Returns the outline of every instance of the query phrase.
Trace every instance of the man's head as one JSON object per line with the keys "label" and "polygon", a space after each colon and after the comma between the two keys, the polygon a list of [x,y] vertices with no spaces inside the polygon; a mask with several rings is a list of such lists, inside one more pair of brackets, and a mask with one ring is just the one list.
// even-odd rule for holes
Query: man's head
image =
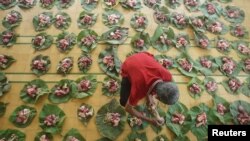
{"label": "man's head", "polygon": [[164,103],[170,105],[174,104],[178,101],[179,97],[179,91],[176,84],[172,82],[161,82],[157,83],[157,84],[155,89],[159,100]]}

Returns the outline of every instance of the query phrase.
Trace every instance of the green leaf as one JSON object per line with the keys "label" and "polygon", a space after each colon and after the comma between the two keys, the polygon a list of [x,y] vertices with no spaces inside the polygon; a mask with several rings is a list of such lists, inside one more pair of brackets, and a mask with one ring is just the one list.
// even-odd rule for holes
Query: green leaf
{"label": "green leaf", "polygon": [[154,21],[160,26],[167,27],[169,25],[169,21],[168,17],[169,11],[167,7],[163,6],[159,7],[161,8],[156,8],[153,14]]}
{"label": "green leaf", "polygon": [[120,3],[123,8],[136,11],[137,10],[138,10],[142,8],[141,1],[139,0],[135,0],[135,5],[131,6],[129,3],[129,0],[119,0]]}
{"label": "green leaf", "polygon": [[206,17],[204,16],[198,16],[194,17],[189,17],[189,23],[193,29],[197,32],[205,33],[206,32],[205,21]]}
{"label": "green leaf", "polygon": [[[56,41],[56,46],[60,52],[64,53],[68,53],[73,48],[77,41],[76,36],[74,33],[71,33],[63,31],[62,33],[58,34]],[[60,43],[61,42],[63,43]]]}
{"label": "green leaf", "polygon": [[69,15],[67,13],[63,12],[58,12],[55,16],[55,20],[54,25],[57,29],[62,30],[67,30],[69,27],[71,23],[71,19]]}
{"label": "green leaf", "polygon": [[190,139],[186,136],[178,136],[173,140],[176,141],[190,141]]}
{"label": "green leaf", "polygon": [[59,62],[57,66],[57,72],[58,74],[62,74],[64,77],[67,73],[68,75],[72,69],[73,65],[73,57],[66,57],[61,60]]}
{"label": "green leaf", "polygon": [[103,72],[104,72],[109,76],[113,78],[117,78],[118,80],[120,70],[121,62],[118,57],[117,54],[117,48],[112,46],[110,47],[109,47],[104,50],[100,53],[98,57],[98,61],[99,65]]}
{"label": "green leaf", "polygon": [[[0,35],[0,45],[2,45],[2,47],[7,47],[8,48],[12,46],[16,43],[17,38],[18,34],[17,36],[14,31],[10,30],[7,30],[3,31]],[[11,36],[9,38],[5,38],[6,40],[4,43],[4,35]]]}
{"label": "green leaf", "polygon": [[77,23],[79,28],[86,28],[86,29],[91,27],[96,23],[97,17],[99,15],[85,11],[84,11],[82,12],[81,12],[78,18]]}
{"label": "green leaf", "polygon": [[[86,75],[88,76],[84,76],[80,78],[78,78],[75,82],[77,87],[77,91],[74,95],[73,97],[75,98],[79,98],[79,99],[88,97],[93,95],[95,92],[97,85],[97,81],[96,76],[92,75]],[[90,87],[86,86],[85,82],[86,84],[86,82],[89,83]],[[89,88],[86,88],[87,87]]]}
{"label": "green leaf", "polygon": [[88,104],[82,103],[80,107],[77,109],[77,113],[78,119],[82,122],[84,126],[88,126],[87,125],[94,115],[94,110],[92,106]]}
{"label": "green leaf", "polygon": [[95,140],[98,141],[113,141],[108,138],[104,137],[103,137],[102,138]]}
{"label": "green leaf", "polygon": [[15,6],[17,2],[15,1],[17,0],[10,0],[9,3],[3,4],[1,2],[0,6],[0,10],[6,10],[11,8]]}
{"label": "green leaf", "polygon": [[[173,25],[174,27],[180,30],[181,30],[185,29],[188,25],[189,21],[189,18],[185,15],[181,13],[175,12],[174,12],[169,15],[170,17],[170,21]],[[182,22],[179,22],[180,18],[179,20],[180,17],[184,19],[183,20]]]}
{"label": "green leaf", "polygon": [[43,32],[38,34],[33,38],[32,39],[32,46],[35,50],[36,51],[44,50],[51,47],[51,46],[53,42],[53,38],[52,36],[47,34],[48,33]]}
{"label": "green leaf", "polygon": [[191,4],[189,4],[189,2],[184,1],[184,4],[186,8],[189,12],[194,12],[199,11],[200,3],[201,3],[200,0],[194,0],[196,1],[193,1],[197,3],[195,5]]}
{"label": "green leaf", "polygon": [[104,82],[102,84],[102,93],[107,96],[111,97],[115,96],[119,96],[120,92],[120,83],[121,83],[118,79],[114,79],[109,77],[105,77],[104,80]]}
{"label": "green leaf", "polygon": [[6,129],[4,130],[0,130],[0,139],[4,139],[8,141],[12,141],[14,140],[21,141],[25,141],[26,136],[25,133],[22,132],[16,129]]}
{"label": "green leaf", "polygon": [[108,0],[102,0],[102,4],[107,8],[111,9],[118,5],[119,4],[119,0],[110,1]]}
{"label": "green leaf", "polygon": [[[38,75],[38,77],[47,73],[51,65],[51,62],[49,56],[44,56],[40,54],[36,56],[32,59],[32,61],[30,65],[32,71],[37,77]],[[38,61],[42,63],[43,67],[44,68],[40,68],[36,66],[38,65],[34,63],[37,61]]]}
{"label": "green leaf", "polygon": [[106,43],[115,45],[119,44],[123,44],[126,40],[128,36],[128,28],[116,26],[114,27],[112,27],[112,28],[101,35],[100,40]]}
{"label": "green leaf", "polygon": [[[220,72],[226,76],[233,77],[233,76],[237,76],[241,70],[242,68],[241,64],[238,63],[234,60],[233,59],[233,58],[225,56],[220,56],[222,57],[215,58],[215,62],[219,65],[220,69],[218,70],[222,71]],[[235,68],[234,68],[232,73],[228,73],[223,70],[223,66],[224,62],[221,60],[224,58],[226,58],[233,61],[235,65],[236,65]]]}
{"label": "green leaf", "polygon": [[209,40],[209,39],[205,34],[197,32],[194,32],[195,42],[197,46],[203,49],[211,49],[212,45],[211,41],[212,42],[213,41]]}
{"label": "green leaf", "polygon": [[246,78],[245,82],[242,87],[242,93],[246,96],[250,97],[250,92],[249,94],[250,88],[250,77],[249,77],[247,78]]}
{"label": "green leaf", "polygon": [[11,87],[11,85],[8,80],[6,76],[5,77],[5,73],[1,72],[0,73],[0,97],[4,95],[3,94],[7,93],[10,89]]}
{"label": "green leaf", "polygon": [[[234,25],[230,25],[230,34],[235,37],[241,39],[249,39],[249,33],[245,26],[238,24]],[[236,32],[241,32],[239,33]]]}
{"label": "green leaf", "polygon": [[177,67],[176,60],[173,58],[166,55],[156,55],[155,58],[164,68],[168,69],[172,69]]}
{"label": "green leaf", "polygon": [[90,68],[92,64],[92,59],[90,54],[84,53],[78,58],[78,62],[77,60],[78,67],[81,72],[86,73]]}
{"label": "green leaf", "polygon": [[216,40],[215,38],[215,43],[216,43],[215,47],[217,50],[218,51],[223,54],[226,55],[228,55],[230,53],[232,46],[232,42],[227,40],[227,39],[220,36],[218,36]]}
{"label": "green leaf", "polygon": [[152,140],[155,141],[169,141],[169,140],[166,135],[162,134],[157,136]]}
{"label": "green leaf", "polygon": [[148,20],[145,14],[141,13],[142,12],[138,12],[134,14],[133,15],[130,21],[130,23],[131,27],[135,29],[137,32],[141,32],[145,30],[147,28],[148,24]]}
{"label": "green leaf", "polygon": [[[221,82],[221,84],[229,94],[236,95],[240,94],[241,92],[242,86],[243,84],[242,83],[238,78],[234,77],[230,77],[230,78],[225,80]],[[238,84],[239,83],[240,84],[239,88],[235,90],[235,91],[230,88],[229,83],[231,80],[236,80]]]}
{"label": "green leaf", "polygon": [[[111,139],[109,140],[114,140],[124,131],[126,119],[126,113],[124,110],[115,99],[112,99],[111,101],[104,105],[97,111],[96,120],[96,125],[98,130],[102,136]],[[120,116],[120,120],[117,126],[113,126],[111,123],[106,120],[106,117],[108,113],[118,113]]]}
{"label": "green leaf", "polygon": [[18,1],[17,4],[20,8],[24,9],[28,9],[32,8],[36,5],[37,1],[38,0],[33,0],[33,2],[32,3],[28,3],[25,1]]}
{"label": "green leaf", "polygon": [[37,112],[35,108],[28,106],[24,105],[20,105],[22,106],[17,107],[10,116],[9,119],[9,121],[15,125],[15,126],[20,128],[24,128],[30,125],[33,120],[35,117]]}
{"label": "green leaf", "polygon": [[109,27],[118,26],[122,25],[124,21],[124,17],[122,13],[121,14],[118,10],[112,9],[105,9],[105,11],[102,15],[102,21],[105,26]]}
{"label": "green leaf", "polygon": [[[61,132],[65,117],[65,114],[58,106],[50,104],[45,104],[42,108],[42,109],[39,116],[39,122],[40,126],[45,132],[54,134],[59,133]],[[45,118],[50,115],[54,115],[59,118],[57,119],[55,124],[50,126],[46,125],[44,122]]]}
{"label": "green leaf", "polygon": [[55,84],[51,90],[51,92],[48,97],[49,101],[56,104],[68,102],[71,98],[75,96],[75,94],[77,91],[76,84],[71,80],[67,79],[63,79],[61,80],[56,84]]}
{"label": "green leaf", "polygon": [[9,104],[7,103],[0,102],[0,117],[1,117],[5,114],[7,105]]}
{"label": "green leaf", "polygon": [[[188,108],[183,104],[179,102],[177,102],[177,103],[169,107],[168,112],[167,110],[165,122],[167,127],[177,136],[181,136],[187,133],[190,129],[190,120],[186,118],[188,115]],[[182,114],[185,118],[183,124],[179,124],[172,122],[172,118],[173,114]]]}
{"label": "green leaf", "polygon": [[159,8],[159,7],[161,4],[161,0],[157,0],[153,2],[152,2],[149,0],[143,0],[144,5],[149,8],[155,9]]}
{"label": "green leaf", "polygon": [[82,8],[86,10],[87,11],[91,11],[97,7],[99,1],[93,1],[89,2],[88,0],[81,0],[81,4]]}
{"label": "green leaf", "polygon": [[[217,94],[218,90],[218,83],[215,81],[216,80],[211,77],[206,77],[204,80],[204,87],[208,94],[212,96],[215,96]],[[206,85],[208,84],[209,85],[208,83],[213,83],[211,84],[215,83],[216,86],[213,86],[216,88],[214,89],[209,90]]]}
{"label": "green leaf", "polygon": [[[202,85],[203,83],[201,80],[196,77],[195,77],[191,79],[188,83],[187,87],[189,95],[193,98],[196,99],[200,98],[204,91],[204,86]],[[197,84],[197,87],[199,87],[201,91],[198,93],[194,93],[190,91],[190,86],[191,88],[193,84]]]}
{"label": "green leaf", "polygon": [[[43,31],[49,28],[54,22],[53,14],[50,12],[43,12],[39,14],[38,15],[38,16],[33,17],[33,25],[36,31]],[[40,16],[45,16],[43,17],[47,19],[47,18],[49,19],[45,21],[47,22],[41,23],[39,19]]]}
{"label": "green leaf", "polygon": [[[136,131],[143,130],[147,128],[149,124],[146,120],[145,122],[144,120],[134,116],[133,117],[130,113],[127,118],[127,121],[132,130],[132,131]],[[149,114],[147,113],[149,113],[144,105],[138,105],[140,106],[136,106],[135,109],[142,114],[146,116]],[[141,124],[136,122],[137,120],[141,121]]]}
{"label": "green leaf", "polygon": [[139,132],[134,132],[132,131],[127,137],[125,140],[126,141],[135,141],[139,140],[144,141],[148,141],[147,137],[145,132],[137,133]]}
{"label": "green leaf", "polygon": [[[210,56],[212,55],[207,55],[205,56],[199,57],[195,62],[195,66],[197,70],[198,70],[203,74],[206,76],[211,75],[217,70],[219,66],[216,63],[214,57]],[[204,64],[201,63],[203,62]]]}
{"label": "green leaf", "polygon": [[87,52],[88,53],[93,51],[97,46],[98,41],[100,37],[98,37],[98,35],[95,31],[90,29],[85,29],[87,30],[83,30],[78,34],[77,39],[78,46],[80,47],[83,52]]}
{"label": "green leaf", "polygon": [[137,33],[134,37],[133,36],[130,43],[133,49],[133,50],[138,51],[145,51],[149,49],[147,48],[149,48],[151,44],[149,34],[144,32],[139,32],[141,33]]}
{"label": "green leaf", "polygon": [[42,131],[43,132],[38,132],[36,135],[34,140],[36,141],[40,141],[40,138],[43,137],[46,139],[47,139],[51,141],[53,140],[53,137],[51,133],[49,133]]}
{"label": "green leaf", "polygon": [[85,141],[85,139],[80,133],[77,129],[73,128],[72,128],[64,135],[63,140],[64,141],[73,140],[73,139],[81,141]]}
{"label": "green leaf", "polygon": [[[12,29],[18,26],[19,26],[22,21],[22,15],[17,11],[13,10],[8,13],[7,14],[3,19],[2,21],[2,25],[6,28],[8,29]],[[8,15],[12,15],[16,17],[17,18],[15,22],[13,23],[9,22],[7,18]]]}
{"label": "green leaf", "polygon": [[176,9],[177,8],[182,4],[183,0],[174,0],[176,1],[170,0],[165,0],[165,4],[169,7],[173,9]]}
{"label": "green leaf", "polygon": [[213,20],[207,19],[205,23],[207,31],[208,31],[213,34],[219,35],[223,35],[227,33],[229,31],[229,27],[227,26],[222,22],[218,20]]}
{"label": "green leaf", "polygon": [[245,12],[239,8],[235,6],[229,6],[229,5],[224,8],[226,9],[224,9],[222,14],[223,14],[225,20],[231,23],[242,23],[244,21],[245,17]]}
{"label": "green leaf", "polygon": [[250,51],[249,42],[248,42],[241,40],[237,40],[233,42],[232,45],[233,48],[236,52],[238,56],[239,57],[244,59],[245,58],[249,58],[250,56]]}
{"label": "green leaf", "polygon": [[[239,116],[240,112],[247,112],[245,113],[249,115],[250,113],[250,104],[248,102],[241,100],[237,100],[230,104],[230,113],[232,114],[233,118],[235,124],[243,124],[241,123],[240,123],[238,119],[238,114]],[[250,121],[248,119],[247,123],[244,123],[244,125],[250,125]]]}
{"label": "green leaf", "polygon": [[176,37],[174,41],[173,41],[175,45],[176,48],[182,52],[186,52],[187,50],[190,46],[190,44],[189,35],[185,33],[179,33]]}
{"label": "green leaf", "polygon": [[1,62],[0,66],[0,70],[4,70],[10,67],[12,64],[13,63],[16,61],[13,57],[8,55],[0,54],[0,58],[5,60],[5,62]]}
{"label": "green leaf", "polygon": [[49,3],[45,1],[43,2],[44,1],[40,1],[40,7],[41,7],[48,10],[52,9],[55,4],[56,0],[51,0],[50,3]]}
{"label": "green leaf", "polygon": [[73,5],[75,0],[66,0],[68,1],[62,0],[57,0],[56,3],[56,4],[59,10],[60,9],[66,9]]}
{"label": "green leaf", "polygon": [[[215,2],[210,2],[206,1],[206,2],[202,4],[199,8],[200,10],[204,15],[205,16],[210,19],[215,20],[219,18],[222,13],[222,7],[220,6],[221,5]],[[207,8],[208,6],[209,5],[210,5],[214,7],[215,12],[213,13],[214,12],[209,13]]]}

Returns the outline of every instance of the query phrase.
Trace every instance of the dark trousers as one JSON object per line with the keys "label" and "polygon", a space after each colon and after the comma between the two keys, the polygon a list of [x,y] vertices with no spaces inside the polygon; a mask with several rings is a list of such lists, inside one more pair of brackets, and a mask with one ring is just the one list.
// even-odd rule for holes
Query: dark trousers
{"label": "dark trousers", "polygon": [[120,97],[120,104],[125,107],[125,106],[130,95],[131,85],[131,84],[128,78],[123,77],[121,82]]}

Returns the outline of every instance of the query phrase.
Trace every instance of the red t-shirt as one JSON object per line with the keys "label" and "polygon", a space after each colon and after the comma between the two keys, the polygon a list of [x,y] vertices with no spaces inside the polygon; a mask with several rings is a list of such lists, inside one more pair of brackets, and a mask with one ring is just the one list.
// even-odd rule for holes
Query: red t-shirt
{"label": "red t-shirt", "polygon": [[164,81],[170,81],[172,80],[172,76],[169,71],[162,66],[155,60],[153,55],[149,53],[145,52],[142,52],[129,56],[122,65],[121,72],[122,77],[128,77],[131,83],[131,88],[130,95],[128,101],[130,105],[135,106],[137,105],[138,101],[145,97],[150,87],[155,81],[160,79]]}

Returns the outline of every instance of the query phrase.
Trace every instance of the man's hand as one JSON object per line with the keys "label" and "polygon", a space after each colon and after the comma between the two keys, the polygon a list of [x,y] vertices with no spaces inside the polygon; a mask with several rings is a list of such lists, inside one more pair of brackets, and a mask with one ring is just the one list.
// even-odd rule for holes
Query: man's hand
{"label": "man's hand", "polygon": [[154,125],[157,126],[163,126],[165,122],[164,118],[161,117],[160,119],[156,118],[151,119],[149,122]]}

